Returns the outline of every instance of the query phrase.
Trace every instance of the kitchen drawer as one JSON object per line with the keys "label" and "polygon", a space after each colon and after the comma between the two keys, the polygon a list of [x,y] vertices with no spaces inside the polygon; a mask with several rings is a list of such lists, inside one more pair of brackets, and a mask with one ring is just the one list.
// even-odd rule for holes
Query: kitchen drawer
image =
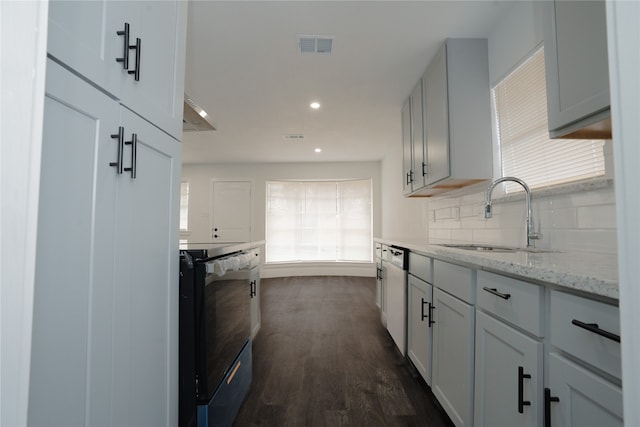
{"label": "kitchen drawer", "polygon": [[544,287],[515,279],[480,270],[477,274],[477,306],[485,311],[509,322],[538,337],[544,336],[544,322],[543,318],[544,296]]}
{"label": "kitchen drawer", "polygon": [[[550,303],[550,336],[552,345],[606,372],[619,379],[621,378],[621,364],[620,343],[615,340],[615,336],[620,337],[619,309],[615,306],[565,293],[551,290]],[[575,321],[593,325],[600,331],[614,335],[607,337],[592,331],[587,330],[575,324]]]}
{"label": "kitchen drawer", "polygon": [[433,271],[434,286],[435,286],[460,299],[470,304],[475,304],[475,293],[476,271],[472,269],[449,263],[438,260],[434,260]]}
{"label": "kitchen drawer", "polygon": [[415,276],[428,283],[433,284],[433,262],[431,258],[415,253],[409,251],[409,273]]}

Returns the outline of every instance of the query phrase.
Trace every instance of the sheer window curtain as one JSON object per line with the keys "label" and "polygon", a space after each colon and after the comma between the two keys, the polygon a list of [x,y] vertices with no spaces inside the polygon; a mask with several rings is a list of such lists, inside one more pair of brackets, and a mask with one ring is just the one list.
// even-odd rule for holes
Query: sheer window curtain
{"label": "sheer window curtain", "polygon": [[322,261],[371,262],[372,252],[372,226],[371,179],[342,181],[267,181],[266,186],[266,262],[307,262]]}

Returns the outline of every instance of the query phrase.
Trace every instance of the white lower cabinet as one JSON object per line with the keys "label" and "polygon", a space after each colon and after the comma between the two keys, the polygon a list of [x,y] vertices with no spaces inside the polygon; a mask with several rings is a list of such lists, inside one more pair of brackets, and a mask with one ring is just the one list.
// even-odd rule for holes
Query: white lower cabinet
{"label": "white lower cabinet", "polygon": [[433,330],[433,352],[432,391],[451,419],[456,426],[470,426],[473,422],[474,340],[475,310],[474,306],[452,296],[438,288],[437,269],[436,265],[436,277],[434,281],[435,287],[433,291],[433,318],[435,322]]}
{"label": "white lower cabinet", "polygon": [[621,376],[619,312],[615,305],[589,299],[567,293],[551,290],[550,295],[550,338],[551,349],[547,358],[548,382],[545,391],[545,417],[552,426],[606,426],[623,426],[622,390],[619,384]]}
{"label": "white lower cabinet", "polygon": [[544,427],[586,427],[590,426],[597,427],[605,426],[610,427],[623,426],[622,391],[620,387],[604,379],[591,371],[581,367],[556,353],[551,353],[549,357],[549,386],[545,391],[545,415],[548,419]]}
{"label": "white lower cabinet", "polygon": [[543,364],[543,344],[496,319],[478,310],[476,314],[475,396],[475,426],[528,426],[535,427],[541,425],[542,368]]}
{"label": "white lower cabinet", "polygon": [[261,315],[260,300],[261,296],[260,291],[260,267],[255,267],[251,269],[250,276],[251,303],[250,307],[251,329],[251,334],[252,340],[257,334],[261,326]]}
{"label": "white lower cabinet", "polygon": [[427,384],[431,385],[432,323],[430,314],[432,305],[432,285],[410,274],[409,273],[407,282],[408,288],[408,310],[407,355]]}

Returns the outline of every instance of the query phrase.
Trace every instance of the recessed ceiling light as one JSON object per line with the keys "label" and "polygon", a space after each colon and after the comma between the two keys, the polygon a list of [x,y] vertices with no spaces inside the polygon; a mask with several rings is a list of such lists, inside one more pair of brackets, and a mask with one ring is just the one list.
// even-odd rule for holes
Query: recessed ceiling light
{"label": "recessed ceiling light", "polygon": [[199,112],[199,115],[204,118],[207,116],[207,113],[203,110]]}
{"label": "recessed ceiling light", "polygon": [[320,104],[317,102],[312,102],[310,105],[311,108],[314,109],[318,109],[320,108]]}
{"label": "recessed ceiling light", "polygon": [[323,152],[322,151],[322,149],[320,148],[315,148],[314,152],[315,151],[317,153]]}

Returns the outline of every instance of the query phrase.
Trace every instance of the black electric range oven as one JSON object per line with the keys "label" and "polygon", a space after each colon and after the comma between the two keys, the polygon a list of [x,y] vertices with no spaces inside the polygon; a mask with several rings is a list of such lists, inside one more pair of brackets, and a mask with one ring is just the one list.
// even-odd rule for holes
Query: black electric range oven
{"label": "black electric range oven", "polygon": [[221,245],[191,244],[180,250],[181,273],[180,294],[180,426],[206,427],[231,425],[250,386],[252,374],[251,357],[251,345],[250,304],[254,290],[250,281],[250,269],[259,263],[259,250],[249,248],[247,244],[227,244]]}

